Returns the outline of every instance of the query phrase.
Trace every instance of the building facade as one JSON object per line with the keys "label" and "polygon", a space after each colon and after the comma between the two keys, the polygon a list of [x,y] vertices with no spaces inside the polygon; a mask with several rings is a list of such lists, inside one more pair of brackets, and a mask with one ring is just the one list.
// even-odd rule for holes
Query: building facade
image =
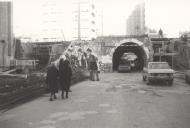
{"label": "building facade", "polygon": [[10,1],[0,1],[0,68],[5,67],[10,65],[10,60],[13,59],[13,28],[13,12],[12,14],[13,3]]}
{"label": "building facade", "polygon": [[96,38],[96,17],[95,4],[93,0],[75,0],[71,1],[55,0],[43,0],[42,7],[42,32],[41,36],[43,39],[43,41],[53,41],[74,40],[90,40]]}
{"label": "building facade", "polygon": [[128,17],[126,25],[126,34],[129,35],[141,35],[145,34],[145,3],[140,3],[142,4],[138,4],[129,17]]}
{"label": "building facade", "polygon": [[65,5],[61,0],[43,0],[42,7],[42,32],[41,37],[43,41],[63,41],[64,39],[64,37],[63,32],[65,28],[63,27],[64,21],[67,17],[64,12],[65,10],[66,12]]}

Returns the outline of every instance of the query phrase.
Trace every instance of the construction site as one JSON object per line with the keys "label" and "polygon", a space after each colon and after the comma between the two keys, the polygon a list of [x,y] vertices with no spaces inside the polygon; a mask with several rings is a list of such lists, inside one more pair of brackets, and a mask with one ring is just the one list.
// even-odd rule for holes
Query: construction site
{"label": "construction site", "polygon": [[[42,11],[42,24],[39,32],[32,36],[22,36],[15,36],[13,29],[13,8],[14,2],[10,1],[0,1],[0,115],[0,127],[10,128],[15,124],[16,128],[25,127],[53,128],[64,127],[124,127],[128,126],[133,128],[142,127],[146,128],[159,127],[165,127],[170,128],[182,126],[182,128],[188,128],[189,124],[189,114],[184,114],[189,112],[189,100],[190,90],[188,72],[190,69],[190,36],[189,32],[183,32],[180,36],[172,37],[167,37],[161,28],[159,31],[153,30],[145,25],[145,2],[137,4],[126,20],[126,34],[121,35],[117,34],[114,35],[104,34],[104,26],[108,25],[104,21],[103,13],[97,13],[95,1],[88,0],[84,2],[78,1],[71,3],[64,2],[64,10],[59,0],[53,1],[46,0],[42,2],[42,6],[38,5]],[[50,103],[47,99],[50,93],[50,88],[46,82],[47,72],[53,62],[58,70],[61,59],[69,61],[72,72],[70,99],[64,100],[59,98],[59,92],[57,93],[58,97],[57,101]],[[155,82],[151,86],[142,82],[146,80],[142,76],[148,66],[148,62],[166,62],[174,73],[171,75],[172,79],[172,84]],[[87,53],[88,48],[92,51],[92,55],[96,58],[97,68],[97,74],[100,75],[100,81],[91,81],[90,76],[91,70],[89,67]],[[64,25],[61,23],[69,23],[72,21],[74,25]],[[67,38],[69,34],[72,35],[72,40]],[[149,75],[160,76],[153,72]],[[67,4],[74,8],[66,8]],[[36,110],[39,114],[33,114]],[[99,28],[96,27],[99,21]],[[98,16],[101,20],[96,20]],[[164,74],[160,73],[161,78]],[[65,12],[67,17],[63,16]],[[165,74],[170,77],[169,73]],[[180,98],[184,100],[176,100]],[[155,119],[152,117],[160,117]],[[14,118],[19,115],[19,118]]]}

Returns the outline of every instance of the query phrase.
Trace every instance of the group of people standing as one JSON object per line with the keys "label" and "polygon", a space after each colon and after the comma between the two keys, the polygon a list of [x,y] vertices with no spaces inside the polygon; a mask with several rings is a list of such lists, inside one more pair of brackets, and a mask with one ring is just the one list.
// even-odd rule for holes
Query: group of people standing
{"label": "group of people standing", "polygon": [[61,91],[62,91],[61,96],[63,100],[65,97],[65,92],[66,94],[66,99],[67,97],[68,99],[68,95],[70,88],[71,79],[72,75],[72,72],[69,61],[67,60],[65,60],[61,58],[59,62],[59,68],[58,70],[55,64],[56,63],[51,63],[51,65],[48,70],[47,73],[46,80],[46,84],[48,85],[50,93],[51,93],[50,96],[50,101],[54,101],[52,100],[57,98],[56,96],[56,92],[57,94],[60,87]]}
{"label": "group of people standing", "polygon": [[[57,98],[56,96],[56,92],[57,94],[60,87],[61,92],[62,90],[61,96],[63,100],[65,97],[65,92],[66,94],[66,99],[67,97],[68,99],[68,94],[70,90],[71,79],[72,75],[72,70],[70,64],[69,59],[65,59],[65,61],[62,57],[59,62],[59,64],[58,69],[56,66],[54,62],[52,62],[50,67],[48,68],[46,80],[46,84],[48,85],[50,93],[50,101],[52,101]],[[98,61],[97,57],[96,57],[92,54],[92,50],[88,48],[86,52],[85,61],[86,59],[88,69],[90,74],[89,78],[93,81],[99,81],[98,66],[97,61]]]}
{"label": "group of people standing", "polygon": [[88,69],[90,73],[90,80],[95,81],[99,81],[100,80],[99,77],[98,66],[97,61],[98,61],[97,57],[96,57],[92,54],[92,50],[91,49],[87,49],[87,59]]}

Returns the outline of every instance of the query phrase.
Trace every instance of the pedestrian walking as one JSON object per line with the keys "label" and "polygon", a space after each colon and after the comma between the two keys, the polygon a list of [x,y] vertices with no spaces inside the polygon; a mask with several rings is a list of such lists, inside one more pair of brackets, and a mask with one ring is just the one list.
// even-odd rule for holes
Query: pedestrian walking
{"label": "pedestrian walking", "polygon": [[63,100],[64,98],[64,92],[66,92],[66,98],[68,98],[68,93],[70,89],[71,80],[72,74],[72,72],[69,61],[67,60],[60,59],[59,66],[59,75],[60,89],[62,90],[62,94],[61,95]]}
{"label": "pedestrian walking", "polygon": [[55,65],[55,63],[51,63],[51,64],[47,72],[46,79],[46,83],[49,88],[50,94],[50,101],[54,101],[52,100],[58,98],[56,97],[56,93],[58,92],[58,80],[59,74],[58,70]]}
{"label": "pedestrian walking", "polygon": [[88,48],[87,51],[87,59],[88,69],[90,73],[90,80],[95,81],[95,80],[99,81],[98,67],[97,62],[97,58],[92,54],[92,50]]}

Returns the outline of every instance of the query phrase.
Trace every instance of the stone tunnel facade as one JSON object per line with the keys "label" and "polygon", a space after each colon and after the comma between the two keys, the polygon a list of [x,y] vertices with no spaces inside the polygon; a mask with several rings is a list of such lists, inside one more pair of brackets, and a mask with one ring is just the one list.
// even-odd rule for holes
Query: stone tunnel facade
{"label": "stone tunnel facade", "polygon": [[120,61],[121,57],[124,53],[129,52],[134,53],[137,57],[137,63],[135,67],[136,70],[142,70],[147,61],[149,57],[148,48],[145,47],[143,42],[141,42],[135,39],[126,39],[121,41],[117,44],[117,45],[113,53],[112,60],[112,62],[113,66],[112,64],[113,71],[117,71],[118,69],[118,68]]}

